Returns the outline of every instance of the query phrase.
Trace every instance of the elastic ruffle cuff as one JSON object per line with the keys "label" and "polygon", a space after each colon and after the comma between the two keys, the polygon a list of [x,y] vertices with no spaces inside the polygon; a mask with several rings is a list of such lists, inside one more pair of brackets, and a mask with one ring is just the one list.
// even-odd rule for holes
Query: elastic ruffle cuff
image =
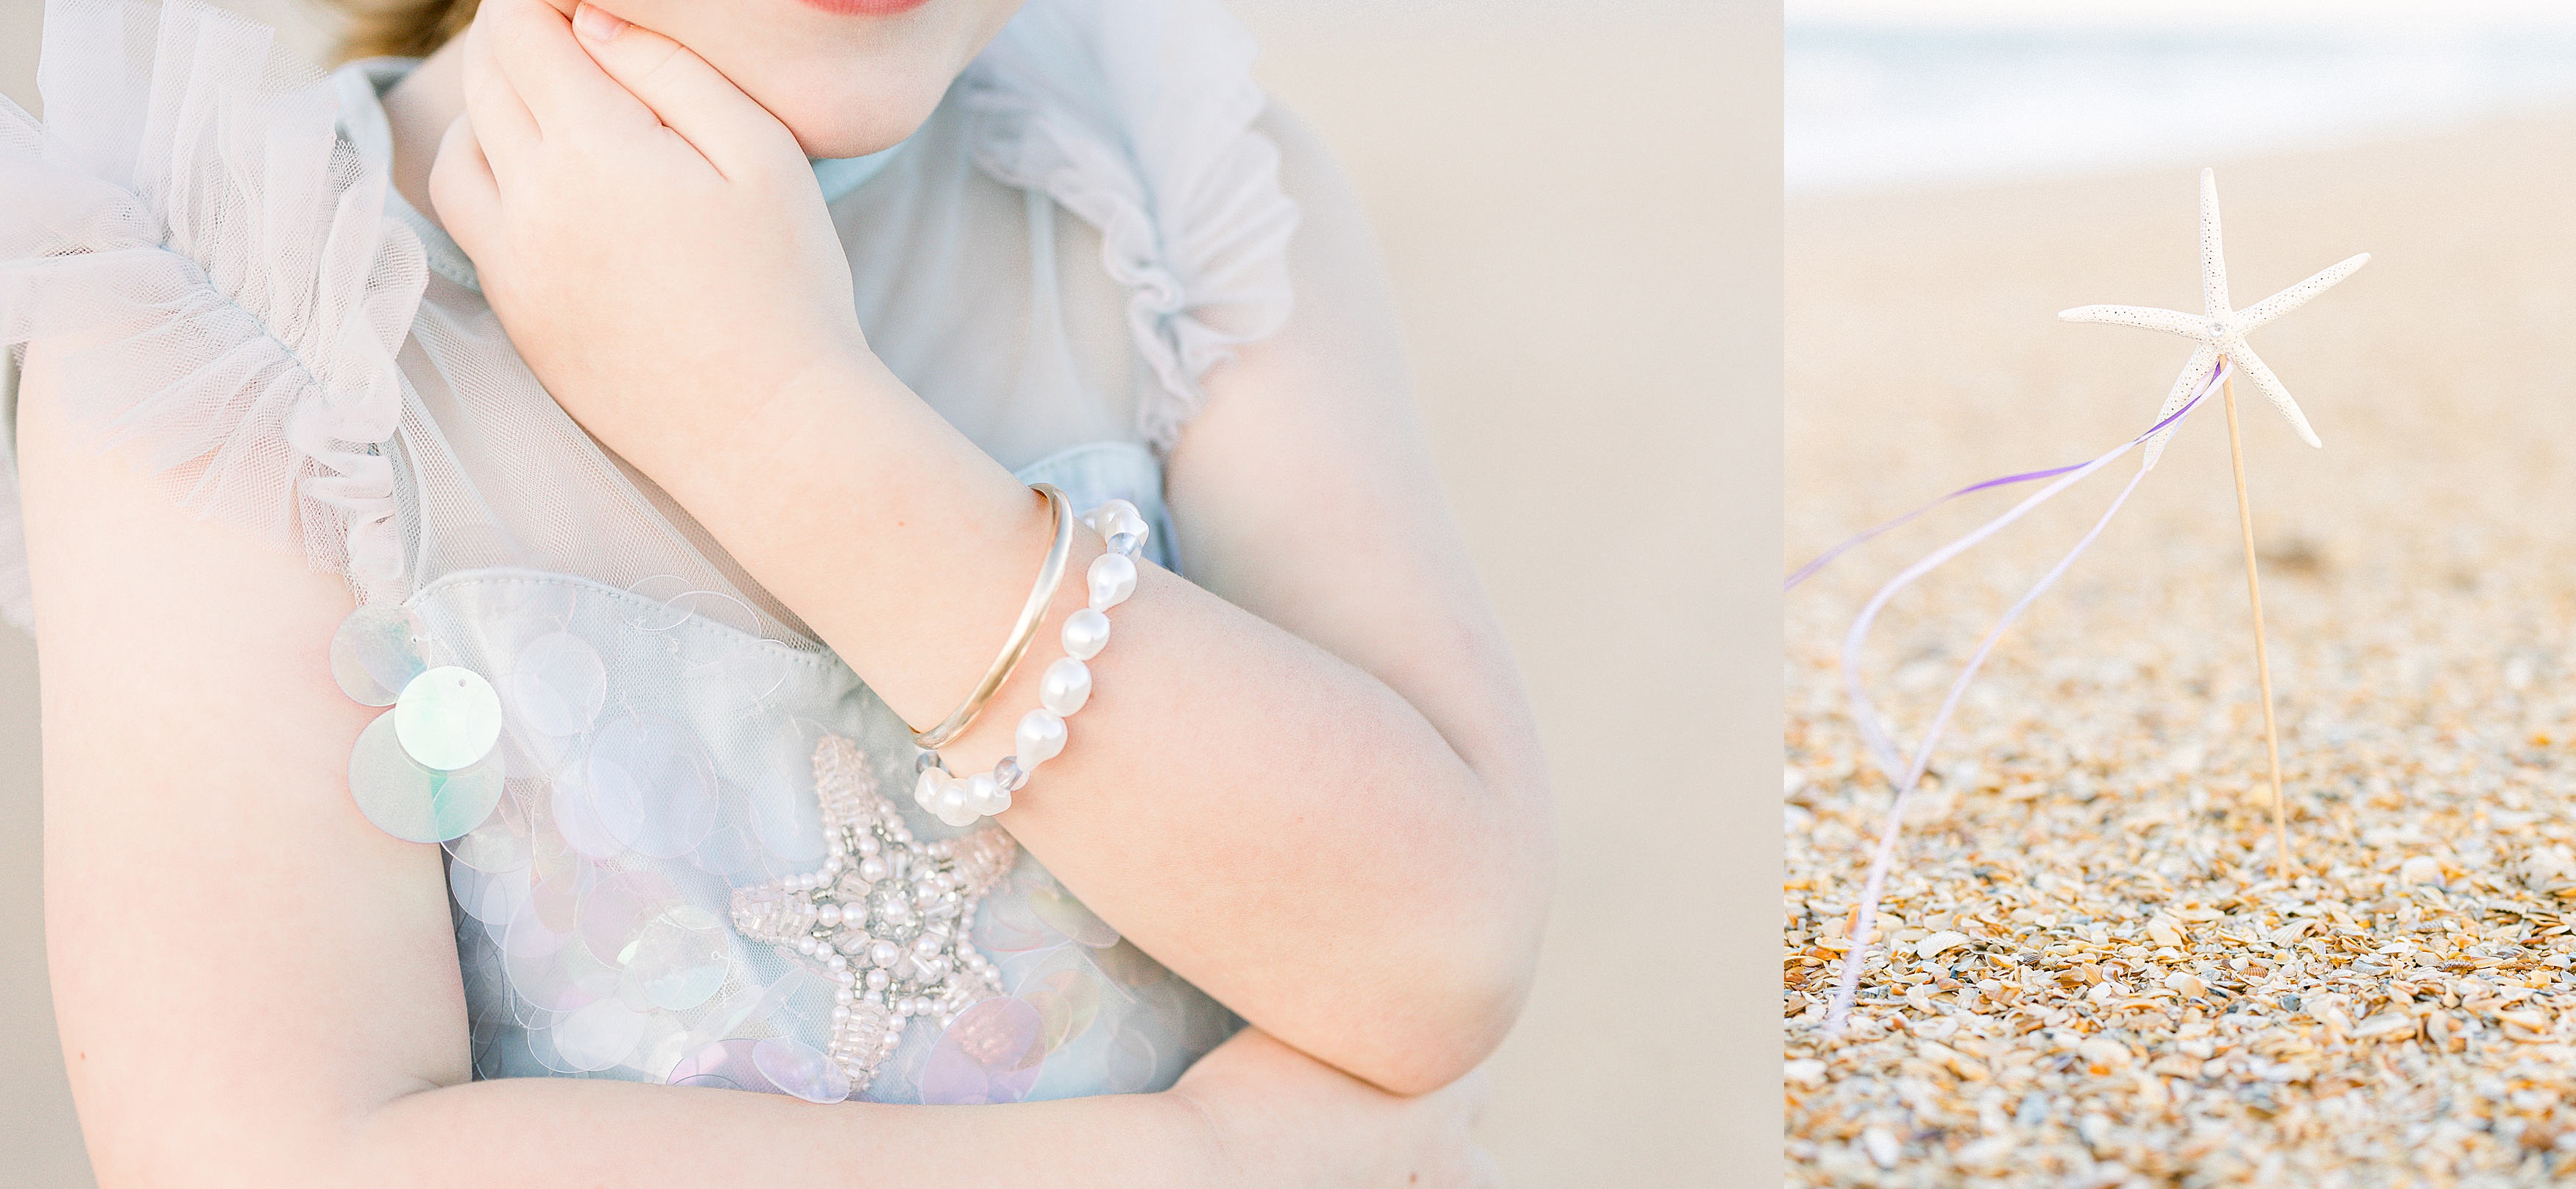
{"label": "elastic ruffle cuff", "polygon": [[[403,569],[391,462],[382,452],[403,413],[403,384],[395,362],[426,283],[425,257],[414,235],[384,215],[386,180],[336,135],[336,94],[323,78],[275,50],[269,29],[192,0],[49,0],[39,81],[49,124],[0,98],[0,344],[62,342],[55,387],[76,420],[110,427],[110,444],[142,443],[147,465],[191,512],[230,520],[306,553],[316,567],[345,573],[365,598],[394,593]],[[23,627],[31,617],[24,576],[0,564],[0,610]],[[0,492],[0,523],[19,528],[15,482]],[[126,52],[137,40],[154,44],[150,55]]]}
{"label": "elastic ruffle cuff", "polygon": [[1038,0],[1012,21],[966,73],[964,98],[981,122],[976,139],[978,164],[1005,183],[1039,190],[1101,231],[1107,274],[1129,290],[1128,317],[1134,342],[1160,383],[1139,401],[1139,428],[1155,449],[1169,449],[1206,402],[1201,379],[1239,346],[1275,334],[1293,307],[1285,252],[1299,213],[1279,185],[1277,147],[1253,127],[1269,103],[1250,71],[1258,46],[1241,23],[1207,0]]}

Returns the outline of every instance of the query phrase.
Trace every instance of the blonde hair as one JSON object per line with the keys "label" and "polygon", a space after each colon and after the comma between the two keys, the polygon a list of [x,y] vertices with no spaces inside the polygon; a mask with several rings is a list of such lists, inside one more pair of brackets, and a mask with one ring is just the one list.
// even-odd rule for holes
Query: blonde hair
{"label": "blonde hair", "polygon": [[349,22],[339,48],[342,60],[382,56],[425,57],[470,26],[480,0],[331,0],[331,5],[347,15]]}

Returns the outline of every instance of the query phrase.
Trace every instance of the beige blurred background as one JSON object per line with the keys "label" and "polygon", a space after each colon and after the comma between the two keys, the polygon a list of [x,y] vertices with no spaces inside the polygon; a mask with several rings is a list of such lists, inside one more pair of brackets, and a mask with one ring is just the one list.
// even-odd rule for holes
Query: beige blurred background
{"label": "beige blurred background", "polygon": [[[1542,973],[1526,1018],[1491,1064],[1496,1090],[1481,1134],[1514,1185],[1777,1185],[1775,994],[1759,961],[1722,970],[1719,953],[1765,954],[1768,910],[1719,925],[1715,903],[1768,903],[1779,867],[1766,788],[1778,757],[1778,601],[1766,569],[1779,552],[1779,19],[1766,4],[1558,0],[1232,0],[1265,43],[1264,81],[1331,141],[1368,202],[1390,259],[1443,473],[1533,689],[1557,775],[1563,859]],[[51,1029],[40,925],[40,792],[33,648],[17,633],[0,629],[0,1070],[0,1183],[34,1186],[90,1184]],[[0,90],[32,110],[41,0],[0,0]],[[304,0],[230,0],[324,60],[328,27]],[[1720,853],[1717,789],[1746,787],[1755,824]],[[1722,573],[1716,548],[1764,564]]]}

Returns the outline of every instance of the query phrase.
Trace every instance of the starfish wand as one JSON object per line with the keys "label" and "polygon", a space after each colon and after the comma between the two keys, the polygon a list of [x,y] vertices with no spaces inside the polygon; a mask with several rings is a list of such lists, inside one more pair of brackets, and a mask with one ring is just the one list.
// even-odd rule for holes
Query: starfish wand
{"label": "starfish wand", "polygon": [[2245,557],[2258,674],[2269,761],[2271,797],[2276,835],[2275,878],[2287,881],[2290,845],[2286,827],[2286,805],[2281,772],[2279,744],[2263,617],[2256,548],[2232,376],[2222,383]]}
{"label": "starfish wand", "polygon": [[[2233,363],[2262,392],[2300,438],[2313,448],[2322,444],[2283,384],[2246,342],[2247,334],[2316,297],[2367,263],[2369,254],[2357,254],[2242,310],[2233,307],[2227,279],[2219,208],[2213,172],[2203,169],[2200,180],[2200,239],[2204,311],[2199,315],[2150,307],[2107,305],[2081,307],[2061,312],[2061,319],[2073,322],[2120,324],[2175,334],[2198,344],[2167,398],[2166,414],[2183,406],[2195,385],[2220,363]],[[2286,803],[2279,758],[2279,740],[2262,615],[2257,558],[2239,425],[2232,381],[2223,385],[2246,565],[2269,764],[2276,841],[2275,876],[2286,880],[2290,864]],[[2171,432],[2168,427],[2148,442],[2142,466],[2153,469]]]}

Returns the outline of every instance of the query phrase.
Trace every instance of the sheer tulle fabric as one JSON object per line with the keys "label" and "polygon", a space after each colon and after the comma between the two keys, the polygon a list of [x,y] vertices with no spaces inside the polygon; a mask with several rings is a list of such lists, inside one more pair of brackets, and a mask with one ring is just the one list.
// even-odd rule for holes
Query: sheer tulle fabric
{"label": "sheer tulle fabric", "polygon": [[[902,723],[658,489],[596,446],[538,386],[463,270],[423,262],[453,247],[384,187],[385,125],[373,98],[402,66],[361,62],[328,82],[276,60],[264,29],[198,4],[50,0],[42,76],[49,125],[0,110],[0,338],[58,345],[74,409],[136,442],[188,506],[257,526],[349,577],[371,615],[391,616],[409,653],[392,666],[459,666],[487,680],[503,705],[502,742],[471,770],[423,776],[362,736],[351,770],[360,797],[421,778],[457,821],[423,817],[446,846],[479,1075],[609,1076],[838,1098],[826,1050],[841,987],[815,959],[743,937],[726,918],[730,890],[813,871],[825,852],[812,763],[823,735],[852,741],[884,788],[909,789],[912,752]],[[1084,508],[1126,497],[1157,521],[1157,561],[1172,566],[1157,454],[1197,406],[1204,370],[1286,317],[1284,250],[1296,212],[1276,186],[1276,152],[1250,128],[1262,101],[1248,74],[1249,41],[1209,0],[1035,0],[881,173],[835,204],[872,346],[930,403],[1025,479],[1057,482]],[[1158,1088],[1239,1023],[1144,955],[1025,857],[959,928],[1000,974],[1001,992],[945,1019],[913,1022],[863,1093],[878,1101],[986,1102]],[[897,796],[906,827],[924,848],[957,835]],[[24,623],[23,557],[0,559],[0,596]],[[17,533],[13,483],[0,514],[0,546]]]}
{"label": "sheer tulle fabric", "polygon": [[[391,434],[403,403],[394,359],[426,277],[421,250],[408,231],[381,218],[385,182],[332,134],[335,106],[315,74],[276,53],[268,30],[203,7],[173,4],[166,12],[103,0],[53,0],[40,82],[54,118],[44,126],[0,98],[0,344],[43,338],[64,344],[60,387],[77,418],[111,426],[114,440],[143,442],[152,467],[187,508],[251,526],[349,576],[366,595],[399,594],[392,471],[376,450]],[[9,559],[17,578],[0,595],[0,609],[23,627],[30,614],[20,547]],[[14,484],[0,513],[17,532]]]}

